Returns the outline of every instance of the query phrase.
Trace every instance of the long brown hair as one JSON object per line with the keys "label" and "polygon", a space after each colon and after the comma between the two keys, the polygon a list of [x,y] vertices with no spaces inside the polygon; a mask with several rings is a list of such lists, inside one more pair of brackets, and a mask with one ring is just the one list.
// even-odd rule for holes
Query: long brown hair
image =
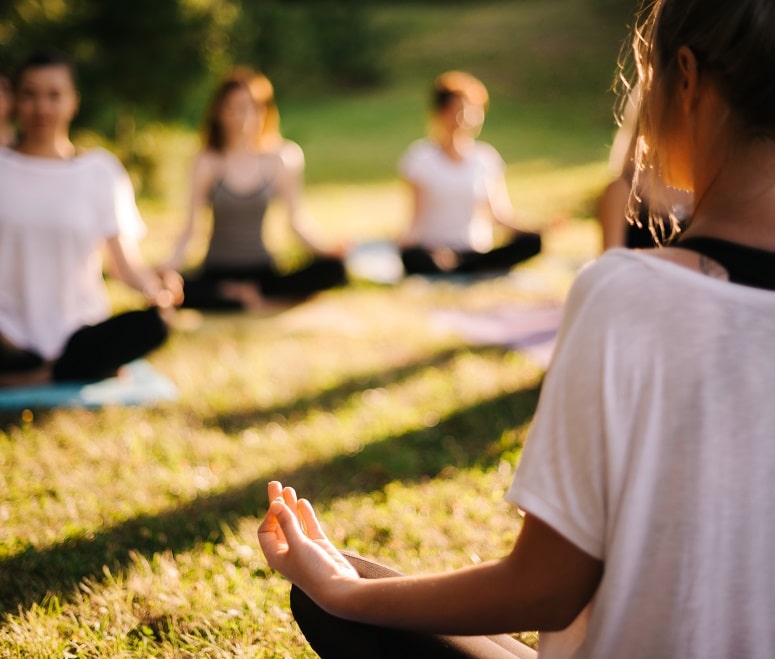
{"label": "long brown hair", "polygon": [[[741,139],[775,138],[775,0],[654,0],[645,4],[634,33],[631,57],[625,58],[620,77],[622,91],[626,94],[636,83],[641,87],[634,163],[635,191],[639,178],[648,183],[658,177],[664,164],[663,140],[668,131],[676,100],[674,90],[678,79],[677,52],[683,46],[688,47],[697,59],[700,75],[709,75],[730,108],[727,120]],[[636,210],[641,201],[634,195],[630,205]],[[674,227],[677,219],[670,217]]]}
{"label": "long brown hair", "polygon": [[279,112],[276,105],[273,86],[267,77],[247,67],[237,67],[224,77],[215,89],[206,113],[203,130],[203,140],[206,147],[219,152],[225,147],[225,139],[219,117],[225,98],[236,89],[246,89],[257,108],[263,111],[263,120],[260,124],[254,137],[254,146],[261,150],[275,150],[282,141],[279,124],[280,124]]}

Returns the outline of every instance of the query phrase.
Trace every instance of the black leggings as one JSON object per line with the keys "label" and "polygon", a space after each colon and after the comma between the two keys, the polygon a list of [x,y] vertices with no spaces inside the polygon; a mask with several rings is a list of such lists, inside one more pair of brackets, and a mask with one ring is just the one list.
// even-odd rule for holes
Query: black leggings
{"label": "black leggings", "polygon": [[271,266],[240,268],[217,267],[205,266],[200,275],[184,278],[184,307],[206,310],[239,310],[244,307],[240,301],[224,297],[221,291],[221,285],[227,281],[236,281],[252,283],[256,285],[261,295],[268,298],[303,299],[317,292],[344,284],[346,280],[346,271],[340,259],[319,257],[300,269],[284,274],[278,272]]}
{"label": "black leggings", "polygon": [[99,380],[114,375],[119,367],[145,355],[165,342],[168,336],[168,328],[157,308],[153,307],[148,309],[131,311],[119,314],[93,326],[85,326],[75,332],[68,341],[62,354],[53,366],[52,379],[56,381],[78,380],[87,381]]}
{"label": "black leggings", "polygon": [[[82,327],[69,338],[61,356],[52,364],[52,379],[56,381],[95,381],[114,375],[119,367],[145,355],[162,344],[168,336],[168,327],[155,307],[144,310],[131,311],[119,314],[95,325]],[[23,372],[43,365],[43,359],[34,352],[13,348],[0,341],[0,372],[6,373]]]}
{"label": "black leggings", "polygon": [[457,265],[449,269],[442,268],[435,261],[432,255],[433,250],[420,247],[413,247],[402,250],[401,256],[406,274],[458,274],[505,270],[540,253],[541,247],[541,238],[540,234],[528,232],[521,232],[511,242],[487,252],[481,253],[473,251],[456,251]]}
{"label": "black leggings", "polygon": [[[294,586],[291,590],[291,607],[294,617],[310,645],[322,659],[383,659],[417,657],[428,659],[524,659],[537,657],[535,651],[506,634],[491,636],[460,636],[438,635],[405,631],[368,625],[344,620],[328,614],[315,604],[303,591]],[[358,556],[342,552],[363,578],[380,578],[401,575],[396,571]]]}

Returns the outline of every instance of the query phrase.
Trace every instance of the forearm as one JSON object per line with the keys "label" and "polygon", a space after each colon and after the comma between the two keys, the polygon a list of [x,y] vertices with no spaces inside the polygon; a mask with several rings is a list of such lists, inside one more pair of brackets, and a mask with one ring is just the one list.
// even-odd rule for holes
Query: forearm
{"label": "forearm", "polygon": [[184,261],[185,253],[193,233],[193,227],[188,224],[180,235],[170,256],[165,263],[165,267],[175,270],[180,270]]}
{"label": "forearm", "polygon": [[165,267],[175,270],[179,270],[184,262],[185,253],[194,233],[203,211],[210,205],[209,197],[214,184],[214,174],[215,168],[211,155],[205,152],[198,154],[194,162],[192,169],[188,202],[183,226],[171,255],[167,261]]}
{"label": "forearm", "polygon": [[625,245],[627,223],[626,211],[629,195],[629,182],[622,179],[618,179],[608,185],[601,195],[598,201],[597,212],[598,219],[600,223],[602,235],[602,246],[603,250]]}
{"label": "forearm", "polygon": [[511,203],[509,198],[504,194],[501,199],[491,202],[490,207],[491,217],[496,224],[511,231],[518,232],[525,231],[524,227],[528,223],[524,215],[517,212]]}
{"label": "forearm", "polygon": [[289,224],[294,235],[299,242],[308,250],[313,253],[316,253],[325,251],[317,238],[312,235],[309,218],[303,218],[297,213],[289,214]]}
{"label": "forearm", "polygon": [[169,272],[163,278],[143,262],[134,243],[123,245],[119,237],[113,237],[107,241],[110,270],[112,274],[127,285],[143,294],[149,304],[165,307],[178,303],[182,300],[182,285],[178,282],[179,276],[175,273]]}
{"label": "forearm", "polygon": [[526,630],[558,630],[570,624],[589,601],[598,587],[603,571],[603,562],[584,552],[535,516],[526,515],[521,532],[510,554],[502,559],[448,573],[416,577],[360,578],[354,568],[328,540],[308,501],[296,499],[296,491],[272,480],[268,488],[270,507],[258,531],[259,540],[270,565],[298,586],[321,607],[332,615],[358,622],[425,632],[473,635]]}
{"label": "forearm", "polygon": [[511,553],[500,559],[445,574],[378,580],[353,580],[334,591],[332,613],[362,622],[436,633],[481,634],[534,630],[559,630],[570,624],[589,601],[596,590],[602,575],[603,564],[574,546],[537,518],[527,514],[520,535]]}
{"label": "forearm", "polygon": [[116,264],[114,271],[114,276],[131,288],[143,294],[148,301],[152,302],[156,299],[163,288],[163,285],[158,276],[152,271],[144,265],[140,266],[136,265],[130,266],[126,264]]}
{"label": "forearm", "polygon": [[493,187],[489,194],[488,203],[491,216],[496,223],[512,230],[519,231],[522,224],[522,218],[517,216],[508,191],[505,178],[494,183]]}
{"label": "forearm", "polygon": [[340,617],[365,623],[424,632],[469,635],[489,634],[529,630],[558,628],[557,609],[548,601],[541,601],[534,597],[528,583],[521,587],[518,574],[506,558],[447,573],[425,576],[351,580],[337,587],[328,612]]}

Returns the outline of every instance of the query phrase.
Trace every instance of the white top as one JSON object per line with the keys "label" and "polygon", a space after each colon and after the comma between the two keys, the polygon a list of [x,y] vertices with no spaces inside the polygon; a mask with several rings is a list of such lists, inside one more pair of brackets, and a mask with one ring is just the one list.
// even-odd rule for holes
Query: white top
{"label": "white top", "polygon": [[16,345],[37,351],[46,359],[58,358],[70,334],[84,325],[103,321],[110,313],[102,272],[101,248],[107,238],[123,234],[136,238],[142,234],[144,228],[136,205],[131,181],[119,161],[104,149],[95,149],[69,160],[60,160],[27,156],[8,149],[0,149],[0,333]]}
{"label": "white top", "polygon": [[588,613],[588,625],[576,625],[582,644],[574,654],[571,633],[541,634],[540,657],[648,658],[775,657],[775,498],[772,487],[775,477],[775,362],[772,355],[775,332],[775,293],[714,279],[643,252],[614,249],[582,272],[571,290],[553,361],[544,383],[534,423],[507,498],[540,519],[591,556],[604,561],[604,576]]}
{"label": "white top", "polygon": [[414,244],[431,249],[444,247],[461,250],[489,251],[493,244],[492,224],[488,212],[488,200],[494,184],[504,174],[505,164],[499,153],[490,145],[482,142],[475,142],[472,151],[461,162],[450,159],[435,142],[425,139],[412,143],[399,162],[399,171],[402,177],[420,188],[420,204],[417,217],[410,238]]}

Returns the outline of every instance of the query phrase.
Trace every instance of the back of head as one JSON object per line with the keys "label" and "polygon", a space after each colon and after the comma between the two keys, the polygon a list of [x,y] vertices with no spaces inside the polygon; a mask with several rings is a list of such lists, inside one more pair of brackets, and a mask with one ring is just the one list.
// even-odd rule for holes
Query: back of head
{"label": "back of head", "polygon": [[697,59],[700,75],[710,76],[727,102],[741,130],[750,136],[775,136],[775,2],[768,0],[657,0],[642,26],[636,55],[645,85],[644,95],[653,92],[655,87],[668,92],[675,83],[677,73],[676,56],[680,46],[687,46]]}
{"label": "back of head", "polygon": [[638,144],[635,157],[636,177],[652,178],[657,176],[664,163],[662,148],[678,97],[674,92],[679,79],[678,54],[682,47],[689,48],[696,59],[700,77],[706,76],[712,81],[729,108],[728,121],[735,137],[740,140],[775,139],[775,8],[775,0],[656,0],[646,5],[633,40],[633,49],[637,81],[641,88],[641,100],[638,116]]}

